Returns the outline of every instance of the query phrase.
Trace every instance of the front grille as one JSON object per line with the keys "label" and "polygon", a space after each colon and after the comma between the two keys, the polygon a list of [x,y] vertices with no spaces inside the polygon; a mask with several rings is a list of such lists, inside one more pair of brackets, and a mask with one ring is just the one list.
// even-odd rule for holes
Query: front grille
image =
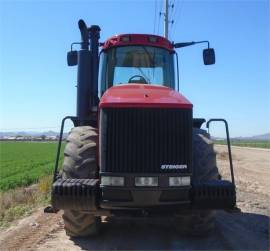
{"label": "front grille", "polygon": [[[186,173],[191,172],[192,146],[192,109],[171,109],[151,108],[107,108],[101,110],[100,133],[101,172],[148,173]],[[168,169],[162,170],[160,165],[187,165],[188,169]]]}

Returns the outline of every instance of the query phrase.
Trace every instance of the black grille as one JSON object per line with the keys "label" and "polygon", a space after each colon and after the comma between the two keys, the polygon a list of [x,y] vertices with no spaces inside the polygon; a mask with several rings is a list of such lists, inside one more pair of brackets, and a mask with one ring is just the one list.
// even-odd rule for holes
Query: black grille
{"label": "black grille", "polygon": [[[101,138],[101,172],[146,173],[182,173],[191,172],[192,146],[192,109],[175,109],[145,108],[108,108],[102,109],[101,116],[100,132]],[[163,165],[187,165],[187,169],[162,170],[160,166]]]}

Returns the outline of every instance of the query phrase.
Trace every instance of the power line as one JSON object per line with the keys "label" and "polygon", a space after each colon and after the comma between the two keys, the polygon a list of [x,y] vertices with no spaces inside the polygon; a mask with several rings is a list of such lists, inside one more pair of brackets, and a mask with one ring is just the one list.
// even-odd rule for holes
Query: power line
{"label": "power line", "polygon": [[169,2],[169,0],[165,0],[164,3],[164,11],[162,12],[160,12],[160,16],[161,14],[164,18],[164,37],[168,39],[169,39],[169,26],[171,23],[171,27],[174,22],[174,21],[170,16],[170,15],[173,10],[174,6],[174,2]]}
{"label": "power line", "polygon": [[161,12],[159,12],[158,26],[157,35],[159,35],[159,30],[160,24]]}
{"label": "power line", "polygon": [[172,1],[171,5],[170,3],[171,11],[171,21],[172,19],[171,26],[172,26],[174,22],[176,10],[175,5],[176,7],[175,1],[176,0]]}
{"label": "power line", "polygon": [[164,20],[164,36],[167,40],[168,38],[168,31],[169,15],[169,7],[168,0],[165,0],[165,5]]}
{"label": "power line", "polygon": [[[169,21],[171,30],[172,30],[173,25],[174,23],[174,19],[173,15],[175,14],[174,7],[174,1],[171,3],[169,3],[169,8],[171,8],[171,17]],[[168,36],[169,34],[168,38],[170,38],[171,37],[169,33]]]}
{"label": "power line", "polygon": [[160,1],[159,14],[158,25],[158,29],[157,34],[159,35],[160,21],[162,13],[162,1]]}
{"label": "power line", "polygon": [[174,4],[174,8],[173,8],[174,10],[172,14],[172,20],[175,20],[175,21],[171,23],[171,41],[173,36],[173,31],[175,28],[176,20],[178,19],[176,19],[177,13],[179,6],[179,1],[176,1]]}
{"label": "power line", "polygon": [[155,8],[154,21],[154,30],[153,34],[155,34],[156,30],[156,21],[157,7],[157,0],[155,0]]}
{"label": "power line", "polygon": [[176,19],[175,17],[174,27],[172,29],[171,37],[173,37],[175,33],[178,21],[179,21],[181,12],[182,12],[184,1],[177,1],[177,5],[175,11],[175,15]]}
{"label": "power line", "polygon": [[170,3],[169,2],[169,6],[171,6],[171,19],[173,20],[174,19],[173,15],[175,14],[175,7],[174,9],[175,5],[175,0],[173,1]]}

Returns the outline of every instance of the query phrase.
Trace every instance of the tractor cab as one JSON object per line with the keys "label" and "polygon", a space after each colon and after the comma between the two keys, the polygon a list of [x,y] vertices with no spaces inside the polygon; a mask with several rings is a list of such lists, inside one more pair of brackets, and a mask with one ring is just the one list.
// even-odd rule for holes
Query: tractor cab
{"label": "tractor cab", "polygon": [[173,46],[168,40],[163,37],[143,34],[125,34],[123,35],[117,35],[107,40],[104,44],[100,55],[99,74],[99,97],[102,96],[107,89],[113,86],[124,84],[142,84],[166,86],[175,90],[175,74],[174,63],[175,51],[173,50]]}

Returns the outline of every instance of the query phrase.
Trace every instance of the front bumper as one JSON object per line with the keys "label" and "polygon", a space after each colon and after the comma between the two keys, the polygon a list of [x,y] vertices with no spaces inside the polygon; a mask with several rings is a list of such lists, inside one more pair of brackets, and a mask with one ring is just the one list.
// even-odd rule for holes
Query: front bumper
{"label": "front bumper", "polygon": [[53,184],[52,195],[52,204],[55,209],[67,209],[88,211],[94,214],[100,214],[100,211],[104,210],[139,209],[170,208],[181,209],[193,208],[200,209],[233,209],[236,203],[236,194],[235,187],[231,182],[221,180],[205,182],[206,183],[193,184],[189,187],[171,188],[130,188],[100,187],[98,179],[69,179],[65,180],[59,179]]}
{"label": "front bumper", "polygon": [[147,208],[163,206],[170,205],[190,205],[190,187],[174,188],[166,188],[168,189],[160,188],[125,188],[101,187],[102,196],[100,202],[100,207],[108,209],[115,209],[120,207],[125,208]]}

